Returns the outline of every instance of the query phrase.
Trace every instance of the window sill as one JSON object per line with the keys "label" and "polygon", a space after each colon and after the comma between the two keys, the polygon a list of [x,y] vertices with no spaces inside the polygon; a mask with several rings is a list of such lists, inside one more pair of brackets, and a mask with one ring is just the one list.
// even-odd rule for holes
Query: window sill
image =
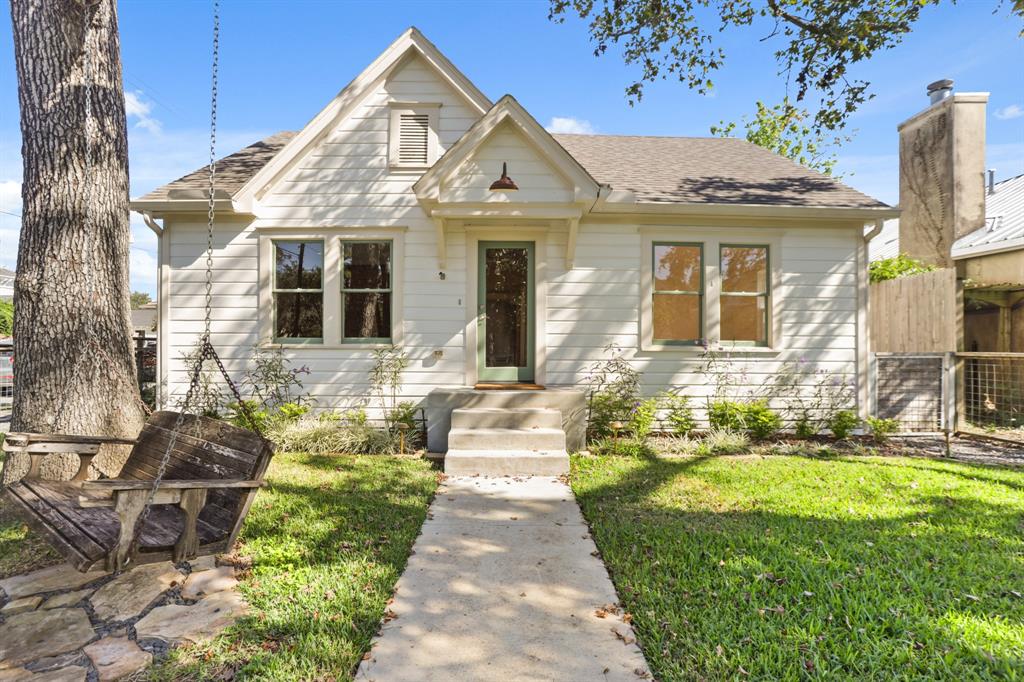
{"label": "window sill", "polygon": [[786,349],[782,348],[743,346],[723,346],[706,348],[701,346],[686,346],[659,344],[646,344],[641,347],[641,353],[673,353],[686,356],[700,357],[712,352],[719,354],[740,355],[761,355],[768,356],[782,354]]}
{"label": "window sill", "polygon": [[314,350],[369,350],[385,348],[389,348],[395,345],[391,342],[367,343],[321,344],[323,343],[313,344],[266,342],[259,343],[259,348],[263,349]]}

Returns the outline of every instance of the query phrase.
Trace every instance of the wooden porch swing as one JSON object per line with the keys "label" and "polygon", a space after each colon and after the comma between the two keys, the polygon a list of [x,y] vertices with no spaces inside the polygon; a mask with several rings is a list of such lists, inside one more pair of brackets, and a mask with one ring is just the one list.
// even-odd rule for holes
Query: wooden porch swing
{"label": "wooden porch swing", "polygon": [[[97,568],[119,572],[139,564],[170,559],[176,562],[231,549],[273,454],[272,444],[259,433],[257,422],[222,364],[211,341],[215,157],[219,12],[214,0],[214,15],[208,221],[206,261],[205,328],[189,370],[190,385],[178,412],[160,411],[152,414],[136,439],[56,434],[9,433],[4,441],[5,468],[11,466],[13,454],[29,456],[28,475],[6,486],[4,494],[27,523],[40,532],[81,572]],[[205,360],[214,360],[252,431],[188,412],[196,397]],[[91,462],[103,445],[133,445],[131,452],[116,479],[86,481]],[[79,471],[70,481],[42,479],[42,460],[50,453],[71,453],[79,456]],[[87,41],[83,38],[86,103],[86,178],[91,154],[90,139],[91,65]]]}

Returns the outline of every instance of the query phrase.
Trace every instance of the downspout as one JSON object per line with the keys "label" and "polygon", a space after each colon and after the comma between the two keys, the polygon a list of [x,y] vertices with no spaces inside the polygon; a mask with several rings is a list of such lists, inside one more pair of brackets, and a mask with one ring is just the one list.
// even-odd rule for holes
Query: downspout
{"label": "downspout", "polygon": [[858,315],[862,321],[860,334],[862,338],[858,338],[858,345],[863,345],[863,349],[858,349],[858,363],[863,369],[858,381],[858,401],[861,405],[858,416],[863,420],[873,411],[869,408],[874,404],[876,393],[874,363],[870,348],[870,316],[869,312],[870,298],[870,288],[868,279],[868,250],[870,241],[880,234],[884,226],[884,220],[880,219],[874,221],[874,227],[863,235],[863,243],[858,250],[858,264],[858,287],[861,300]]}
{"label": "downspout", "polygon": [[139,211],[145,223],[155,234],[157,238],[157,262],[158,266],[157,279],[157,337],[155,402],[157,409],[163,409],[166,405],[164,394],[165,389],[164,372],[165,362],[163,345],[165,325],[165,311],[164,270],[164,237],[165,228],[160,226],[148,211]]}

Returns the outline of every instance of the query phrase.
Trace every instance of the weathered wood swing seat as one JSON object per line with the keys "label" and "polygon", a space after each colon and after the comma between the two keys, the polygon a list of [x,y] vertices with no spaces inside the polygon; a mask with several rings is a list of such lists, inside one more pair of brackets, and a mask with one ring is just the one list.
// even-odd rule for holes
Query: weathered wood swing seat
{"label": "weathered wood swing seat", "polygon": [[[179,561],[231,549],[273,454],[272,445],[256,433],[205,417],[186,415],[174,442],[163,479],[159,482],[150,511],[136,539],[134,529],[147,500],[179,414],[161,410],[151,416],[136,440],[104,437],[10,433],[4,443],[8,466],[13,453],[26,453],[31,459],[28,475],[5,488],[5,496],[28,524],[45,535],[79,572],[99,568],[118,570],[130,558],[130,566],[169,559]],[[85,481],[92,458],[103,444],[133,444],[133,449],[116,479]],[[76,453],[81,460],[77,475],[70,481],[45,480],[39,476],[42,459],[49,453]]]}

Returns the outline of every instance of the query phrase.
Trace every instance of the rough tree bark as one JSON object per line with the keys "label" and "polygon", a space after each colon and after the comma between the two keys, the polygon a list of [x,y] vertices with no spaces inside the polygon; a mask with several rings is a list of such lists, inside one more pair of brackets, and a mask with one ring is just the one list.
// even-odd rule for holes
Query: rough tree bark
{"label": "rough tree bark", "polygon": [[[144,409],[138,394],[131,336],[128,267],[130,234],[127,136],[115,0],[11,0],[11,6],[23,145],[22,223],[15,286],[15,355],[12,430],[135,437],[144,421]],[[116,473],[125,453],[113,451],[99,455],[93,463],[103,473]],[[91,71],[91,120],[87,142],[86,70]],[[50,463],[50,473],[69,474],[78,466],[76,462]]]}

